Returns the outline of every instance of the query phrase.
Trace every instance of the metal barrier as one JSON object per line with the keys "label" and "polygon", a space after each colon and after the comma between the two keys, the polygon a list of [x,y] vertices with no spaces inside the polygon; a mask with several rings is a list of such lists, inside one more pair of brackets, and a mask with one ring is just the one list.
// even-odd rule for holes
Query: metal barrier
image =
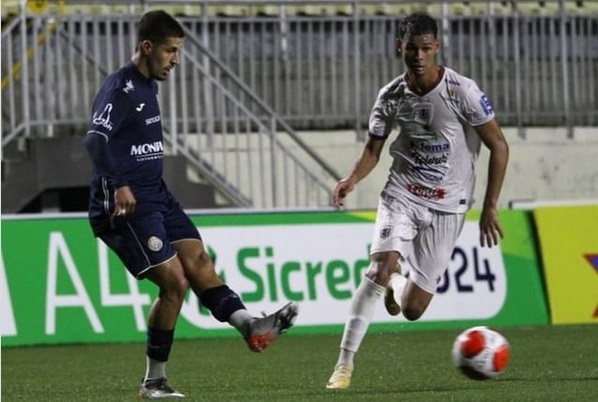
{"label": "metal barrier", "polygon": [[[183,21],[187,35],[187,44],[182,54],[184,60],[172,79],[162,85],[163,121],[170,153],[184,155],[195,172],[195,180],[210,182],[229,203],[236,206],[269,208],[276,207],[327,207],[330,202],[330,186],[341,177],[332,168],[302,141],[289,125],[284,121],[207,48],[197,38],[196,26],[188,21]],[[6,79],[6,96],[12,105],[20,103],[22,108],[10,107],[8,132],[3,133],[3,147],[15,138],[47,136],[68,133],[77,135],[84,133],[93,95],[107,74],[127,62],[134,49],[134,18],[130,15],[111,16],[37,15],[24,17],[2,38],[8,43],[19,44],[22,57],[18,63],[10,63],[13,67]],[[26,39],[27,43],[17,42],[17,37]],[[30,33],[22,35],[23,29]]]}
{"label": "metal barrier", "polygon": [[[17,138],[84,132],[93,95],[107,74],[126,62],[134,50],[135,23],[141,12],[151,8],[166,8],[179,15],[188,32],[185,60],[172,79],[161,86],[162,104],[165,124],[173,153],[187,154],[203,178],[218,184],[239,206],[304,206],[325,204],[323,192],[338,175],[297,137],[292,129],[315,129],[354,128],[362,140],[369,110],[379,88],[403,69],[395,54],[396,23],[405,13],[425,9],[437,17],[441,28],[442,62],[475,79],[490,96],[504,126],[585,126],[598,124],[598,87],[595,76],[598,69],[598,19],[593,8],[570,1],[520,2],[454,1],[433,2],[313,1],[181,1],[155,0],[123,1],[105,0],[102,5],[89,1],[22,2],[19,16],[2,27],[2,147]],[[284,200],[290,194],[310,194],[310,200]],[[258,179],[246,176],[248,171],[263,173]],[[288,172],[276,177],[265,175],[271,171]],[[281,183],[297,187],[297,192],[286,188]],[[39,9],[25,6],[35,2]]]}

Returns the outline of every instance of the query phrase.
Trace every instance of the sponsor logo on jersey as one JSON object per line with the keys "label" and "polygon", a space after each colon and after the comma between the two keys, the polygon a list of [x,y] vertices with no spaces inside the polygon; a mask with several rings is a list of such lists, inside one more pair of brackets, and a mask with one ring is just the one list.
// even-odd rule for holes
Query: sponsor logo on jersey
{"label": "sponsor logo on jersey", "polygon": [[158,116],[151,117],[146,119],[145,122],[146,125],[150,125],[161,121],[161,119],[160,115],[156,115]]}
{"label": "sponsor logo on jersey", "polygon": [[446,195],[446,190],[443,188],[433,188],[427,187],[416,183],[412,183],[407,185],[407,190],[413,194],[421,198],[429,200],[435,200],[444,199]]}
{"label": "sponsor logo on jersey", "polygon": [[163,151],[163,145],[162,141],[157,141],[153,143],[148,143],[137,145],[131,145],[130,156],[142,156],[146,155],[162,153]]}
{"label": "sponsor logo on jersey", "polygon": [[430,155],[423,155],[419,153],[415,152],[412,155],[414,163],[418,165],[429,165],[427,166],[445,164],[448,160],[448,153],[436,156]]}
{"label": "sponsor logo on jersey", "polygon": [[155,236],[151,236],[148,240],[147,242],[147,246],[149,250],[154,251],[159,251],[163,248],[163,243],[161,239]]}
{"label": "sponsor logo on jersey", "polygon": [[123,90],[123,92],[127,93],[127,94],[135,90],[133,83],[132,84],[132,80],[127,80],[125,84],[125,87],[121,90]]}
{"label": "sponsor logo on jersey", "polygon": [[423,141],[411,141],[411,147],[413,151],[418,151],[424,153],[444,153],[450,151],[450,145],[448,142],[442,143],[434,143]]}
{"label": "sponsor logo on jersey", "polygon": [[424,181],[438,185],[443,182],[444,178],[444,174],[440,171],[431,167],[427,166],[414,166],[410,169],[420,176]]}
{"label": "sponsor logo on jersey", "polygon": [[488,116],[494,113],[494,110],[492,105],[490,101],[487,96],[488,95],[483,94],[480,99],[480,104],[483,110],[485,115]]}
{"label": "sponsor logo on jersey", "polygon": [[113,106],[111,103],[107,103],[102,112],[98,116],[96,111],[94,113],[92,119],[93,124],[98,126],[102,126],[110,131],[112,130],[113,126],[112,122],[110,120],[110,116]]}
{"label": "sponsor logo on jersey", "polygon": [[[411,153],[412,163],[411,170],[418,175],[425,181],[436,184],[440,184],[444,179],[444,175],[442,171],[442,165],[446,165],[448,161],[450,153],[450,147],[449,143],[443,143],[423,141],[411,141]],[[439,165],[440,169],[434,167]]]}
{"label": "sponsor logo on jersey", "polygon": [[140,103],[138,107],[137,106],[136,111],[141,112],[143,109],[145,105],[145,103]]}

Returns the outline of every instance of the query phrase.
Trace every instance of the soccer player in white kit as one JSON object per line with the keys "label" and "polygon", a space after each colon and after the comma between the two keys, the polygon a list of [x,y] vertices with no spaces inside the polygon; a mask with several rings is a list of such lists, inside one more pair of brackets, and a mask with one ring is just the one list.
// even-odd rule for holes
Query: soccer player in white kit
{"label": "soccer player in white kit", "polygon": [[[503,235],[498,216],[497,205],[508,161],[508,147],[489,100],[474,81],[446,67],[437,64],[436,57],[440,48],[435,20],[427,14],[409,15],[398,24],[397,50],[407,70],[380,90],[369,119],[369,137],[351,173],[337,183],[333,193],[335,207],[342,208],[344,199],[376,166],[385,143],[395,126],[400,132],[389,148],[393,160],[388,179],[380,196],[371,250],[371,263],[352,300],[340,347],[340,354],[333,373],[325,387],[332,389],[344,389],[350,386],[354,357],[366,333],[378,301],[385,292],[385,306],[391,315],[402,313],[407,320],[416,320],[421,317],[435,294],[437,283],[447,267],[457,239],[463,227],[466,212],[472,206],[475,177],[475,164],[482,143],[490,150],[488,177],[480,222],[480,244],[492,248]],[[409,278],[401,276],[401,271],[409,271]]]}

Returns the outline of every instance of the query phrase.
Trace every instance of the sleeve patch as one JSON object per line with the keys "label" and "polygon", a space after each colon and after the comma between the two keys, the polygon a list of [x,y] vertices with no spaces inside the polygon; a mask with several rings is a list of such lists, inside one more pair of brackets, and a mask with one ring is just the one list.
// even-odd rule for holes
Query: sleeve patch
{"label": "sleeve patch", "polygon": [[492,115],[494,112],[493,106],[487,96],[488,95],[483,94],[482,95],[479,102],[486,116]]}
{"label": "sleeve patch", "polygon": [[93,125],[97,126],[101,126],[105,128],[109,131],[112,131],[113,127],[113,124],[111,120],[111,114],[113,107],[112,103],[107,103],[102,112],[98,115],[96,110],[93,114],[92,121]]}

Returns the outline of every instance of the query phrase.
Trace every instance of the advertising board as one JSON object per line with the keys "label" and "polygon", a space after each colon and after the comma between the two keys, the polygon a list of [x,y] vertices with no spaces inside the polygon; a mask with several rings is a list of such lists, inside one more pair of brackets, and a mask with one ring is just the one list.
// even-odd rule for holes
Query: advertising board
{"label": "advertising board", "polygon": [[[145,339],[145,318],[157,290],[149,281],[137,281],[128,275],[118,259],[102,242],[94,238],[84,216],[65,217],[32,217],[24,219],[2,218],[2,258],[0,262],[0,320],[3,346],[34,344],[137,341]],[[241,297],[250,311],[256,315],[275,310],[288,301],[299,302],[301,312],[292,333],[341,332],[353,294],[368,266],[368,251],[373,229],[374,211],[323,212],[296,212],[192,214],[220,275]],[[453,328],[482,324],[497,326],[546,324],[548,320],[529,214],[519,211],[504,211],[500,216],[507,235],[499,247],[480,248],[476,212],[470,214],[453,253],[447,272],[438,284],[438,293],[420,322],[409,322],[401,317],[390,317],[380,302],[371,325],[377,330],[386,331],[418,329]],[[191,292],[186,299],[177,326],[177,338],[192,338],[236,335],[236,331],[212,318],[207,310],[200,307],[197,299]]]}

